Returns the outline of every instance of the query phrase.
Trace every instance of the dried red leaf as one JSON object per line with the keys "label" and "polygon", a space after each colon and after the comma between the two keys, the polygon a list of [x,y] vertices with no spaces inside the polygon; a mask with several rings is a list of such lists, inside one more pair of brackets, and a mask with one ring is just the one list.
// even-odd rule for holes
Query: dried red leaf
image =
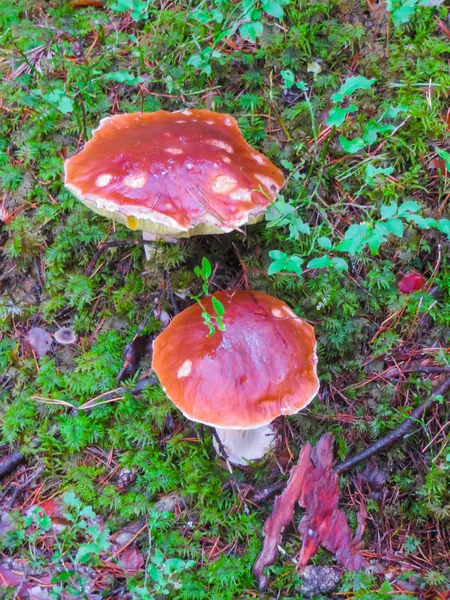
{"label": "dried red leaf", "polygon": [[127,573],[131,573],[130,574],[138,572],[143,566],[145,561],[142,555],[139,550],[136,546],[130,546],[123,551],[120,555],[119,563]]}
{"label": "dried red leaf", "polygon": [[416,273],[412,272],[407,274],[402,277],[398,284],[398,288],[401,293],[406,294],[410,294],[414,292],[422,289],[427,282],[427,279],[423,275]]}
{"label": "dried red leaf", "polygon": [[348,570],[360,570],[363,565],[363,558],[359,553],[361,541],[365,526],[366,511],[363,505],[358,515],[358,527],[354,540],[345,515],[338,507],[339,497],[339,479],[337,474],[333,473],[331,468],[333,460],[333,437],[329,434],[324,434],[314,448],[305,446],[300,453],[299,464],[305,464],[303,481],[299,501],[300,505],[307,510],[299,525],[299,531],[303,541],[303,545],[299,557],[298,567],[305,566],[311,557],[315,555],[320,544],[335,555],[336,560]]}
{"label": "dried red leaf", "polygon": [[[259,581],[259,588],[261,592],[267,588],[268,582],[268,578],[263,572],[264,568],[274,563],[277,555],[278,546],[281,542],[281,535],[285,527],[293,518],[295,505],[301,490],[305,469],[308,465],[300,462],[292,468],[286,487],[280,495],[275,498],[273,510],[271,514],[264,524],[263,529],[264,536],[263,548],[254,566],[254,573]],[[304,448],[311,447],[308,441]]]}
{"label": "dried red leaf", "polygon": [[307,510],[299,525],[299,530],[303,543],[299,556],[298,567],[304,567],[311,557],[315,555],[320,545],[334,554],[338,562],[348,570],[359,570],[363,565],[363,558],[360,554],[361,541],[365,526],[366,510],[363,504],[358,515],[358,527],[354,539],[344,513],[338,508],[339,498],[339,478],[331,469],[333,458],[333,437],[329,434],[324,434],[313,449],[309,442],[302,448],[297,465],[293,467],[287,486],[282,494],[276,498],[272,513],[264,525],[263,530],[265,537],[262,551],[254,567],[254,573],[258,577],[261,592],[267,587],[268,579],[263,573],[263,568],[275,562],[278,546],[281,541],[281,533],[292,518],[297,497],[301,506]]}

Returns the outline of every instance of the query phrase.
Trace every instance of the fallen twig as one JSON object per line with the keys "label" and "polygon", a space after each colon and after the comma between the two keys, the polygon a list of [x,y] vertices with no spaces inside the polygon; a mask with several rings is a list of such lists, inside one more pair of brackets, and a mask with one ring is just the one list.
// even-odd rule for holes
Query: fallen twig
{"label": "fallen twig", "polygon": [[24,462],[25,462],[25,458],[23,454],[19,452],[15,451],[8,456],[0,463],[0,479],[12,471]]}
{"label": "fallen twig", "polygon": [[377,454],[389,446],[402,441],[406,434],[410,432],[417,424],[417,420],[421,418],[423,414],[436,400],[436,396],[441,396],[447,393],[450,389],[450,378],[448,378],[434,390],[430,397],[414,410],[408,418],[386,436],[364,450],[335,467],[334,472],[339,474],[355,466],[361,462],[368,459]]}
{"label": "fallen twig", "polygon": [[42,473],[45,468],[45,464],[40,464],[36,469],[32,475],[23,483],[15,488],[11,496],[9,504],[9,508],[12,509],[16,498],[19,493],[23,491]]}
{"label": "fallen twig", "polygon": [[[114,389],[89,400],[82,405],[78,406],[66,401],[57,399],[46,398],[36,395],[32,397],[33,399],[46,404],[65,406],[74,410],[89,410],[101,405],[114,402],[115,402],[124,398],[121,394],[125,394],[126,388],[122,386]],[[134,396],[139,393],[146,387],[158,383],[157,379],[152,376],[141,379],[131,391]]]}

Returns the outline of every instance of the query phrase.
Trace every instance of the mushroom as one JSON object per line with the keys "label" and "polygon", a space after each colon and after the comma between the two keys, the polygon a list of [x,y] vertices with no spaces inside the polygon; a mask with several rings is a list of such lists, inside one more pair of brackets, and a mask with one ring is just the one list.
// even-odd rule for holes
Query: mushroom
{"label": "mushroom", "polygon": [[234,118],[228,115],[200,109],[172,113],[164,111],[115,115],[102,120],[83,150],[65,162],[65,186],[79,199],[96,213],[120,222],[131,229],[144,231],[144,240],[164,239],[168,241],[200,234],[216,234],[228,232],[263,219],[266,209],[274,200],[284,181],[283,174],[264,155],[250,147],[244,139]]}
{"label": "mushroom", "polygon": [[74,343],[77,339],[75,332],[71,328],[67,327],[63,327],[54,333],[54,337],[57,343],[64,345],[69,345]]}
{"label": "mushroom", "polygon": [[[249,291],[219,292],[202,299],[202,306],[196,304],[179,313],[153,343],[153,369],[157,375],[166,394],[188,419],[214,427],[233,464],[244,465],[250,460],[260,459],[275,443],[275,431],[271,423],[277,416],[295,414],[309,404],[318,392],[316,345],[313,327],[297,316],[283,301],[262,293]],[[204,309],[213,315],[212,297],[223,303],[225,310],[224,317],[225,331],[217,331],[207,338],[208,330],[203,321],[202,313]]]}

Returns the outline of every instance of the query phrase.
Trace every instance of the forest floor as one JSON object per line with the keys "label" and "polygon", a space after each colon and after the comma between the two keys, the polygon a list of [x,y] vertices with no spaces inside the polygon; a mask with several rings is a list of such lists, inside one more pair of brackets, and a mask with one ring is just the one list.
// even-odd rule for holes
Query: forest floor
{"label": "forest floor", "polygon": [[[173,297],[183,310],[203,288],[194,270],[205,257],[213,267],[208,290],[249,287],[280,297],[316,328],[321,390],[307,410],[276,422],[282,442],[261,462],[235,471],[235,478],[260,490],[286,479],[304,444],[328,432],[334,436],[336,461],[342,461],[390,433],[443,382],[449,371],[450,291],[448,201],[450,197],[449,96],[450,25],[448,8],[434,1],[270,0],[149,1],[145,0],[0,0],[0,391],[1,447],[0,596],[6,598],[157,598],[225,600],[240,598],[302,598],[306,594],[293,560],[302,546],[297,527],[303,513],[299,507],[282,537],[283,552],[269,569],[268,595],[260,594],[252,568],[262,547],[262,525],[272,510],[273,495],[258,503],[235,494],[226,465],[214,453],[210,431],[184,419],[156,383],[133,395],[136,384],[151,375],[148,345],[134,346],[128,360],[142,359],[133,375],[119,383],[125,349],[138,333],[150,342],[163,326],[154,315],[138,330],[152,306],[173,316]],[[90,212],[64,188],[63,161],[81,149],[102,117],[121,112],[206,108],[235,115],[247,142],[265,154],[286,174],[287,184],[263,222],[224,236],[201,236],[157,247],[147,262],[137,233]],[[343,571],[329,552],[321,549],[311,561],[317,566],[336,567],[335,597],[377,600],[414,597],[441,600],[450,598],[450,439],[448,402],[438,399],[404,440],[340,476],[341,505],[353,529],[363,501],[368,511],[361,572]],[[412,271],[425,277],[426,285],[410,294],[399,293],[398,280]],[[77,335],[74,343],[60,346],[51,336],[61,327],[70,327]],[[32,328],[41,329],[39,341],[29,335]]]}

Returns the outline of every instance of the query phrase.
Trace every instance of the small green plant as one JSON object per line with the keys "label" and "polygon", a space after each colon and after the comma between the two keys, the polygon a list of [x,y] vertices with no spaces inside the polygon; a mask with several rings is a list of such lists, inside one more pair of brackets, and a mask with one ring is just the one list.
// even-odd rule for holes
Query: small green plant
{"label": "small green plant", "polygon": [[[210,315],[203,304],[199,295],[196,296],[192,296],[202,308],[202,315],[204,323],[209,330],[208,337],[212,336],[215,332],[216,327],[221,331],[225,331],[225,324],[223,320],[225,309],[222,303],[214,296],[210,299],[216,315]],[[201,266],[196,266],[194,270],[195,274],[203,280],[202,289],[204,296],[209,294],[208,285],[212,272],[211,264],[207,258],[203,257]]]}

